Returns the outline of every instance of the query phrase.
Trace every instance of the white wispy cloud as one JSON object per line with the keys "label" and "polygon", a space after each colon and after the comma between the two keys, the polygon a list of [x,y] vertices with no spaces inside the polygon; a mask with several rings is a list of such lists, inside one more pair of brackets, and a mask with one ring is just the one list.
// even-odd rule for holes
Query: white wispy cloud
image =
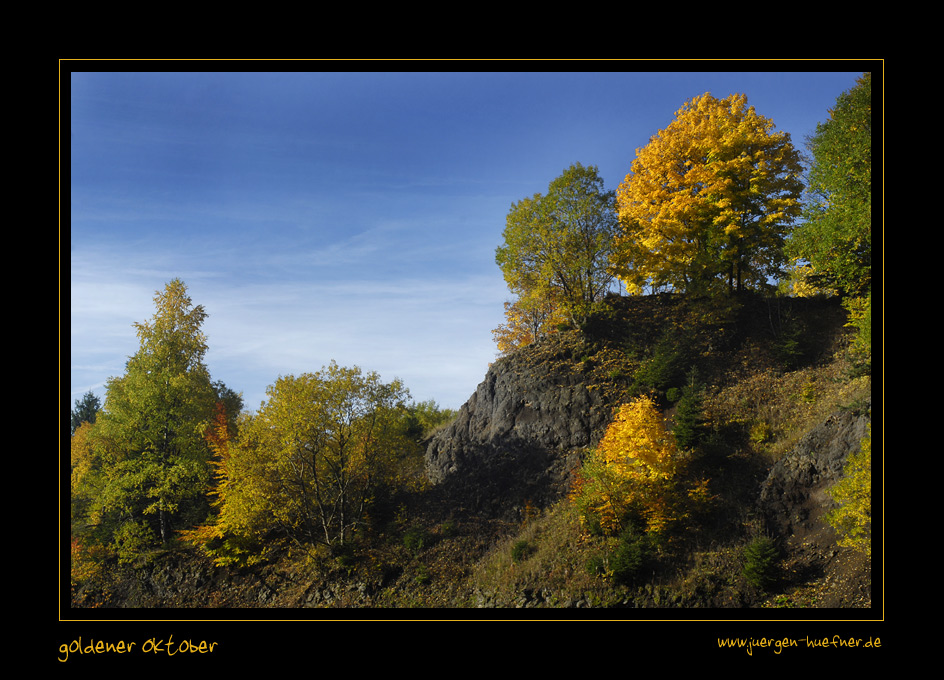
{"label": "white wispy cloud", "polygon": [[[434,398],[445,407],[457,408],[473,392],[495,354],[490,332],[499,322],[506,291],[499,275],[470,274],[451,277],[378,279],[369,272],[338,279],[299,275],[297,266],[277,270],[288,275],[275,276],[269,261],[263,269],[271,275],[246,278],[211,268],[199,255],[81,248],[72,252],[71,297],[72,375],[73,398],[123,372],[125,359],[138,348],[132,324],[153,316],[153,295],[175,276],[184,280],[194,303],[203,305],[209,315],[204,327],[210,341],[207,362],[214,377],[243,392],[247,408],[257,408],[265,389],[280,375],[315,371],[332,361],[379,372],[385,380],[402,379],[416,399]],[[297,257],[296,262],[321,260],[332,265],[345,258],[355,258],[360,266],[368,266],[372,259],[358,253],[357,243],[377,242],[363,234],[341,245],[332,261],[331,248]],[[376,246],[364,246],[365,251],[375,252]]]}

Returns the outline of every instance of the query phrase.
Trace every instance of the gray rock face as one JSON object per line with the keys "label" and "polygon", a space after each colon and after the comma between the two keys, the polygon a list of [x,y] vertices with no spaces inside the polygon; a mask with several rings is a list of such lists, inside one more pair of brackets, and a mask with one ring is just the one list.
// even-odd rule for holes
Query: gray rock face
{"label": "gray rock face", "polygon": [[479,510],[502,515],[524,502],[543,505],[558,498],[578,461],[580,449],[596,444],[610,419],[612,409],[603,395],[604,391],[588,383],[579,362],[539,362],[531,352],[517,352],[494,363],[475,392],[461,408],[455,421],[432,438],[426,452],[426,471],[433,484],[448,486],[453,496],[461,496]]}
{"label": "gray rock face", "polygon": [[783,537],[815,541],[831,544],[834,539],[830,528],[822,521],[822,516],[835,505],[825,491],[840,479],[848,456],[859,450],[862,438],[866,436],[870,415],[841,412],[833,415],[802,438],[793,449],[774,465],[762,486],[759,498],[759,505],[767,521],[768,527]]}

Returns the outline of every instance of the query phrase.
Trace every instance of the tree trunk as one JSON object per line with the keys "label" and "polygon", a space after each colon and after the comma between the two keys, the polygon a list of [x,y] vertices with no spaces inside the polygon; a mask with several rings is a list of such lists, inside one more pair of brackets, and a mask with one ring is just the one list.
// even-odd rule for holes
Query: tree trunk
{"label": "tree trunk", "polygon": [[162,544],[166,545],[167,541],[168,527],[168,521],[164,510],[159,510],[160,529],[161,537]]}

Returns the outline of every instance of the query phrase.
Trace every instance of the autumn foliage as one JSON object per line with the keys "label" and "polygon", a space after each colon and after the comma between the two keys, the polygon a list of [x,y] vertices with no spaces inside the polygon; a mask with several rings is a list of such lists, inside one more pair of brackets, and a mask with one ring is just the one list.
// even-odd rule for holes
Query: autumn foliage
{"label": "autumn foliage", "polygon": [[776,130],[772,121],[759,114],[741,93],[718,99],[707,92],[684,103],[666,128],[657,132],[646,146],[637,150],[627,175],[616,191],[605,191],[595,168],[576,164],[549,185],[547,195],[537,194],[513,204],[506,220],[503,245],[497,249],[496,260],[518,302],[506,306],[507,323],[493,333],[501,350],[526,344],[536,336],[524,317],[554,306],[570,323],[579,325],[595,302],[602,298],[616,276],[630,294],[664,291],[706,294],[761,288],[784,275],[786,242],[795,219],[801,214],[801,161],[788,133]]}
{"label": "autumn foliage", "polygon": [[606,190],[595,166],[584,166],[576,162],[550,183],[546,194],[537,193],[513,204],[507,216],[502,245],[496,249],[496,262],[501,269],[509,289],[516,297],[516,302],[505,305],[508,323],[495,331],[495,338],[503,352],[527,344],[562,321],[575,324],[586,318],[594,303],[603,298],[613,279],[609,266],[616,220],[614,193]]}
{"label": "autumn foliage", "polygon": [[[201,548],[209,554],[220,558],[226,551],[220,549],[226,538],[223,525],[219,518],[219,512],[224,504],[228,487],[231,431],[230,421],[223,403],[217,402],[212,423],[208,428],[205,437],[212,454],[209,464],[214,474],[214,483],[209,492],[211,506],[215,512],[215,520],[191,529],[185,529],[178,531],[183,540]],[[226,563],[221,558],[220,563]]]}
{"label": "autumn foliage", "polygon": [[658,534],[666,531],[675,522],[683,518],[694,506],[708,500],[707,480],[690,481],[686,474],[691,458],[690,452],[679,448],[654,400],[647,396],[642,396],[620,407],[597,448],[587,457],[570,496],[586,522],[606,533],[616,534],[628,529],[630,524],[638,522],[645,531]]}
{"label": "autumn foliage", "polygon": [[364,522],[373,491],[396,471],[397,457],[407,448],[404,403],[408,393],[398,381],[382,384],[378,375],[332,363],[319,372],[282,377],[266,391],[269,398],[255,415],[244,415],[239,422],[238,436],[232,440],[220,415],[208,441],[215,454],[217,515],[215,522],[186,534],[193,543],[202,544],[219,563],[255,561],[264,557],[262,546],[268,536],[278,536],[305,548],[342,546]]}
{"label": "autumn foliage", "polygon": [[800,211],[800,158],[787,133],[774,131],[773,122],[757,113],[743,94],[718,99],[707,93],[685,103],[669,126],[652,137],[648,145],[638,151],[629,173],[617,191],[620,228],[613,265],[630,292],[642,292],[646,287],[705,292],[721,284],[732,290],[756,286],[779,273],[785,237],[789,226]]}
{"label": "autumn foliage", "polygon": [[[569,496],[587,530],[624,541],[627,550],[640,550],[692,522],[711,500],[708,481],[694,471],[706,429],[694,374],[687,389],[680,385],[690,356],[682,332],[648,344],[656,326],[643,320],[633,330],[594,335],[593,328],[607,323],[605,296],[618,278],[630,294],[667,291],[708,296],[716,317],[724,307],[713,294],[760,288],[778,277],[792,296],[846,294],[856,360],[871,369],[871,302],[870,77],[864,77],[817,131],[812,189],[818,198],[806,211],[806,224],[792,227],[801,210],[800,159],[789,138],[737,94],[719,100],[707,93],[685,102],[671,123],[639,150],[617,191],[606,191],[595,166],[572,165],[542,193],[512,203],[496,259],[514,301],[505,302],[504,321],[492,334],[501,354],[535,343],[569,327],[601,345],[579,361],[589,391],[591,370],[611,375],[605,403],[617,403],[646,390],[666,403],[673,388],[682,396],[668,422],[655,396],[642,395],[618,407],[598,446],[586,452]],[[400,381],[382,382],[377,374],[331,364],[314,373],[281,376],[267,389],[267,399],[255,413],[242,413],[241,400],[212,381],[205,360],[204,307],[192,304],[185,284],[177,278],[156,294],[154,318],[134,325],[140,344],[122,376],[109,379],[103,408],[90,393],[73,414],[70,458],[71,566],[73,586],[99,578],[103,561],[114,555],[126,562],[179,536],[221,564],[249,564],[267,559],[276,546],[290,543],[312,551],[335,551],[372,531],[372,513],[382,516],[377,498],[393,489],[414,491],[422,473],[412,457],[444,415],[432,402],[408,408],[409,393]],[[828,492],[838,506],[826,518],[840,535],[840,545],[871,551],[871,432],[850,460],[843,480]]]}
{"label": "autumn foliage", "polygon": [[860,450],[849,457],[844,470],[844,476],[840,481],[828,490],[830,497],[837,503],[837,507],[828,514],[827,519],[839,534],[839,545],[856,549],[870,556],[871,552],[871,425],[867,435],[862,441]]}
{"label": "autumn foliage", "polygon": [[567,318],[560,307],[551,298],[525,299],[519,298],[513,302],[505,301],[505,323],[501,324],[491,333],[501,355],[506,354],[515,349],[529,345],[556,332],[558,326],[567,322]]}

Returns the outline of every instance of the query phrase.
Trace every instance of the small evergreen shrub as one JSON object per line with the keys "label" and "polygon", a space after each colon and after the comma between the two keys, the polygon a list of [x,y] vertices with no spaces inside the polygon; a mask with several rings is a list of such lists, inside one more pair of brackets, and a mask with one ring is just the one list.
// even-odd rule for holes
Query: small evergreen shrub
{"label": "small evergreen shrub", "polygon": [[587,573],[592,576],[603,576],[606,572],[606,559],[601,555],[594,555],[587,559],[585,566]]}
{"label": "small evergreen shrub", "polygon": [[403,545],[411,554],[416,555],[431,543],[431,537],[429,533],[421,527],[412,527],[404,533],[403,540]]}
{"label": "small evergreen shrub", "polygon": [[622,539],[617,547],[610,556],[610,567],[614,580],[621,584],[629,584],[633,582],[646,562],[648,554],[648,548],[644,537],[631,536]]}
{"label": "small evergreen shrub", "polygon": [[519,563],[527,558],[537,550],[526,540],[523,539],[516,542],[512,547],[511,552],[511,556],[514,563]]}
{"label": "small evergreen shrub", "polygon": [[688,384],[683,388],[676,388],[677,395],[677,408],[673,433],[680,448],[689,450],[698,448],[703,442],[707,435],[705,422],[703,400],[704,390],[697,377],[697,373],[693,370],[689,375]]}
{"label": "small evergreen shrub", "polygon": [[744,554],[745,561],[742,573],[751,585],[764,590],[768,589],[775,581],[775,574],[779,553],[773,541],[769,538],[762,536],[754,539],[745,547]]}
{"label": "small evergreen shrub", "polygon": [[633,389],[638,392],[654,391],[664,396],[672,387],[681,387],[685,382],[687,367],[692,365],[694,359],[689,340],[682,332],[670,330],[658,341],[649,357],[642,362],[634,377]]}

